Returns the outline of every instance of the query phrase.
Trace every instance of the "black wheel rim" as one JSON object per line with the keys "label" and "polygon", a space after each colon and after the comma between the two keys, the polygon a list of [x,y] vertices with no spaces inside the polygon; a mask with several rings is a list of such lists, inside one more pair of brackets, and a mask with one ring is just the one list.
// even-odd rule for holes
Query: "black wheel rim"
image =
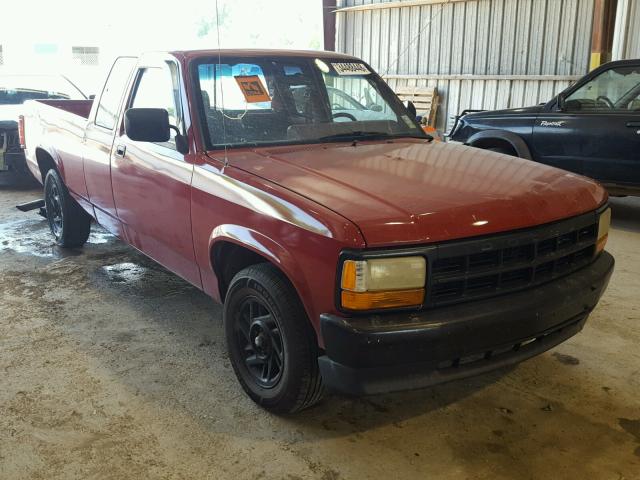
{"label": "black wheel rim", "polygon": [[284,350],[281,330],[274,316],[268,307],[261,301],[254,297],[246,298],[240,305],[235,325],[235,339],[245,367],[254,381],[262,388],[271,388],[277,385],[281,378],[284,370]]}
{"label": "black wheel rim", "polygon": [[47,191],[45,200],[46,202],[47,218],[52,232],[56,239],[59,238],[62,232],[63,224],[63,217],[60,191],[59,190],[55,182],[51,182]]}

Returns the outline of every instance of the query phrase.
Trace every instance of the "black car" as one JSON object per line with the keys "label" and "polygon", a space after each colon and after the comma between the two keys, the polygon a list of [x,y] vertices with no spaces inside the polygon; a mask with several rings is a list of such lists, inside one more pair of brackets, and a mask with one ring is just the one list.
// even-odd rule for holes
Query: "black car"
{"label": "black car", "polygon": [[457,119],[449,135],[450,140],[540,162],[585,175],[600,181],[615,195],[640,195],[640,59],[610,62],[594,70],[546,104],[531,107],[494,111],[465,111]]}
{"label": "black car", "polygon": [[61,99],[86,99],[85,95],[69,80],[65,77],[60,75],[8,75],[0,75],[0,173],[10,171],[23,175],[29,175],[25,160],[24,153],[20,145],[18,131],[18,118],[22,113],[22,105],[26,100]]}

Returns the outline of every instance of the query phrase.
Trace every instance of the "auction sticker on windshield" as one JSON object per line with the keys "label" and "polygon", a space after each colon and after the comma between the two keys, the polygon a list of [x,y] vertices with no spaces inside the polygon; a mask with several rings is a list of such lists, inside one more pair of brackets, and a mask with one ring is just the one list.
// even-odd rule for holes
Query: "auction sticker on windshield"
{"label": "auction sticker on windshield", "polygon": [[338,75],[366,75],[371,73],[363,63],[333,63],[331,64],[335,70]]}
{"label": "auction sticker on windshield", "polygon": [[269,102],[271,99],[259,76],[255,75],[250,76],[236,76],[234,77],[240,88],[244,96],[247,103]]}

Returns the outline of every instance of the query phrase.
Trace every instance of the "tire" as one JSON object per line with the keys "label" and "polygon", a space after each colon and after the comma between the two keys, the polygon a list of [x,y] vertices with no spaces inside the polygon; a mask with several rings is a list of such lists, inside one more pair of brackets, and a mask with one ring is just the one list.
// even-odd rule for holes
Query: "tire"
{"label": "tire", "polygon": [[228,352],[235,374],[246,393],[260,406],[271,412],[279,414],[293,413],[312,406],[322,398],[324,390],[318,366],[318,349],[315,334],[296,292],[284,275],[274,265],[263,263],[248,267],[236,274],[231,283],[225,299],[223,318]]}
{"label": "tire", "polygon": [[505,154],[503,155],[515,156],[517,157],[518,155],[514,153],[514,151],[510,149],[502,147],[488,147],[490,148],[486,148],[486,150],[491,151],[498,153]]}
{"label": "tire", "polygon": [[55,169],[50,169],[45,176],[44,186],[45,204],[49,226],[57,244],[62,247],[69,248],[79,247],[85,244],[89,236],[91,222],[91,218],[70,195],[59,174]]}

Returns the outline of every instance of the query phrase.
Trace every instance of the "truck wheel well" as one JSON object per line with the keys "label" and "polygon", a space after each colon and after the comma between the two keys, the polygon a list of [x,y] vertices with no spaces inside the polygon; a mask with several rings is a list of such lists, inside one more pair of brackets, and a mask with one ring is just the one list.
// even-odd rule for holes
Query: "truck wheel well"
{"label": "truck wheel well", "polygon": [[234,276],[246,267],[262,263],[270,263],[268,259],[245,247],[226,241],[222,241],[215,244],[211,253],[211,261],[218,281],[220,297],[223,302],[229,286]]}
{"label": "truck wheel well", "polygon": [[47,173],[50,169],[57,169],[56,163],[49,153],[44,150],[40,148],[37,148],[35,153],[41,176],[43,183],[45,177]]}
{"label": "truck wheel well", "polygon": [[482,138],[473,143],[474,147],[483,149],[494,148],[499,148],[511,152],[512,155],[518,157],[518,153],[512,144],[506,140],[497,138]]}

